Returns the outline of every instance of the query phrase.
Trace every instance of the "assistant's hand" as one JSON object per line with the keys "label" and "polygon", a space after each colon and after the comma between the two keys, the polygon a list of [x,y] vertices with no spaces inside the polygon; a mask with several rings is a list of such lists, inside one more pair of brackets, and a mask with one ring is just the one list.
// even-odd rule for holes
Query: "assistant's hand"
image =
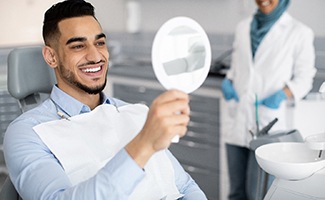
{"label": "assistant's hand", "polygon": [[137,136],[126,146],[126,150],[135,161],[142,167],[143,167],[152,155],[156,152],[163,149],[167,148],[171,144],[171,140],[178,134],[180,137],[184,136],[187,131],[187,125],[190,119],[189,116],[190,111],[189,104],[189,96],[185,93],[181,92],[177,90],[171,90],[162,94],[155,99],[152,103],[149,110],[148,114],[147,119],[143,128]]}
{"label": "assistant's hand", "polygon": [[280,90],[278,91],[272,95],[260,101],[260,104],[262,104],[272,109],[278,109],[282,101],[286,99],[287,97],[284,91],[282,90]]}
{"label": "assistant's hand", "polygon": [[239,100],[239,98],[236,91],[235,90],[230,80],[228,79],[224,79],[221,86],[222,92],[226,100],[229,101],[229,100],[234,99],[238,102]]}

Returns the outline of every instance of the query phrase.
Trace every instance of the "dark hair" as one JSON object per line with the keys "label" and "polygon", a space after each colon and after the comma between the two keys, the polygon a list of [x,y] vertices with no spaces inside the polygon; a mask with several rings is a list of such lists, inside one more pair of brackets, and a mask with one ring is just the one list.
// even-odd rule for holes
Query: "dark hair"
{"label": "dark hair", "polygon": [[84,16],[92,16],[97,20],[95,16],[94,9],[94,8],[90,3],[86,2],[83,0],[66,0],[55,4],[45,12],[44,16],[43,29],[43,39],[45,44],[49,46],[50,46],[50,41],[57,39],[60,37],[60,32],[58,27],[58,23],[63,20],[68,18]]}

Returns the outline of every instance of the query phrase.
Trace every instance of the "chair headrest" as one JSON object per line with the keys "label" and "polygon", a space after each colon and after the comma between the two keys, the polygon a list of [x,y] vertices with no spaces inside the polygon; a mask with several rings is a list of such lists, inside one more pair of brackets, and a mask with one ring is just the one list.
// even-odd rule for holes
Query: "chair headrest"
{"label": "chair headrest", "polygon": [[50,93],[53,86],[56,82],[54,71],[52,68],[50,68],[44,60],[42,53],[42,47],[38,46],[33,47],[25,47],[13,49],[8,56],[8,75],[7,79],[8,89],[9,93],[16,99],[21,99],[35,93]]}

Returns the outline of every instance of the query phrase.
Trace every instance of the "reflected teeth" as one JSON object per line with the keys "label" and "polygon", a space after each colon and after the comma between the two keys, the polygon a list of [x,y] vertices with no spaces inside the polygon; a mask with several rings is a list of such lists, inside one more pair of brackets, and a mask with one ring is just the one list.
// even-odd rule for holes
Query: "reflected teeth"
{"label": "reflected teeth", "polygon": [[91,68],[83,69],[82,71],[86,73],[92,73],[100,71],[101,67],[97,67],[95,68]]}
{"label": "reflected teeth", "polygon": [[270,1],[264,1],[260,4],[263,6],[269,6],[271,4]]}

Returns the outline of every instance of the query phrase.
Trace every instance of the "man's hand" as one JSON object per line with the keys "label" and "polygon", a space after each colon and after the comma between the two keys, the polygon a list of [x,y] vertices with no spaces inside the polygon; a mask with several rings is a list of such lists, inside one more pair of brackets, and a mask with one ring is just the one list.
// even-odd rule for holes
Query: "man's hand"
{"label": "man's hand", "polygon": [[147,119],[143,128],[137,136],[126,146],[126,150],[135,161],[142,167],[143,167],[152,155],[156,152],[163,149],[167,148],[171,144],[171,140],[177,135],[181,137],[185,135],[187,131],[187,126],[190,119],[189,115],[190,111],[189,104],[189,96],[185,93],[181,92],[177,90],[171,90],[162,94],[155,99],[152,103],[149,110],[148,114]]}

